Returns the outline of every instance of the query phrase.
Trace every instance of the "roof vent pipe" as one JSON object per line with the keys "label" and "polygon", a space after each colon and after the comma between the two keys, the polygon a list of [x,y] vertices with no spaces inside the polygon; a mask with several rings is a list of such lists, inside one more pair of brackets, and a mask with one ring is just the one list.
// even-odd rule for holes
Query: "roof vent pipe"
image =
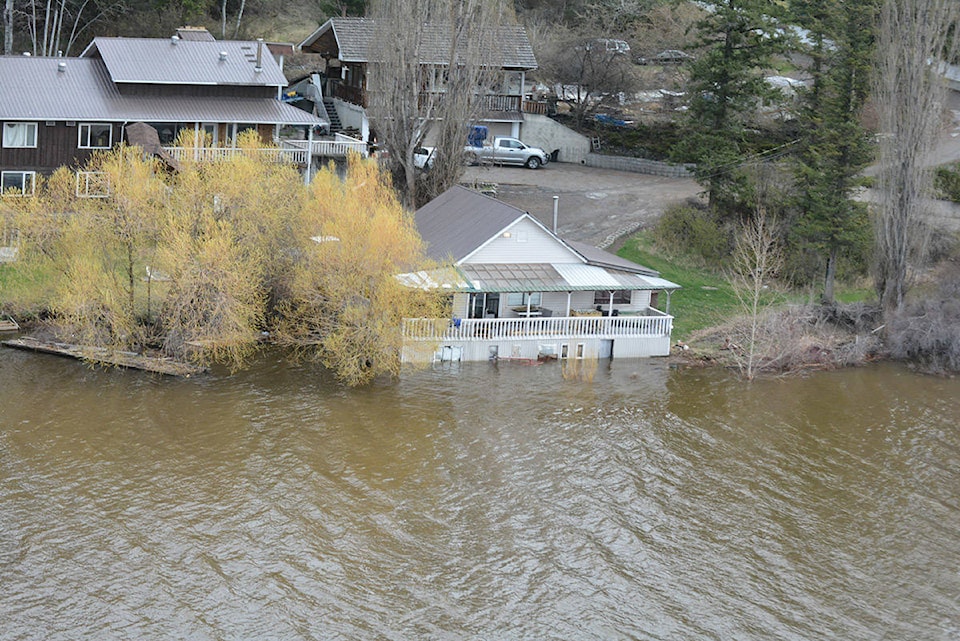
{"label": "roof vent pipe", "polygon": [[222,61],[226,61],[227,59],[227,51],[223,50],[221,50],[219,54],[219,60]]}
{"label": "roof vent pipe", "polygon": [[58,63],[58,72],[65,72],[66,68],[66,62],[62,61]]}
{"label": "roof vent pipe", "polygon": [[556,236],[558,225],[558,206],[559,196],[554,194],[553,199],[553,232]]}
{"label": "roof vent pipe", "polygon": [[256,72],[262,72],[262,58],[263,42],[264,44],[263,38],[257,38],[257,49],[255,69]]}
{"label": "roof vent pipe", "polygon": [[178,41],[180,40],[179,36],[175,35],[171,36],[171,45],[177,45]]}

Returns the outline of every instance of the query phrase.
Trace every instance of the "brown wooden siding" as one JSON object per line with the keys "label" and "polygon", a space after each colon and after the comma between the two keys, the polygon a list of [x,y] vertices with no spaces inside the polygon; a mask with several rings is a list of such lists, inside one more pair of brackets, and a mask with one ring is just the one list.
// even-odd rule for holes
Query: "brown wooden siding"
{"label": "brown wooden siding", "polygon": [[205,85],[167,85],[124,83],[117,83],[117,88],[122,95],[130,96],[167,97],[176,96],[199,97],[248,98],[277,98],[277,87],[261,86],[256,87],[246,86],[219,85],[215,86]]}
{"label": "brown wooden siding", "polygon": [[[37,148],[0,148],[0,170],[30,170],[45,174],[51,173],[60,166],[81,167],[96,150],[78,148],[79,134],[78,121],[69,127],[66,122],[60,121],[48,126],[45,121],[39,121],[37,129]],[[114,124],[112,140],[114,144],[119,141],[120,125]]]}

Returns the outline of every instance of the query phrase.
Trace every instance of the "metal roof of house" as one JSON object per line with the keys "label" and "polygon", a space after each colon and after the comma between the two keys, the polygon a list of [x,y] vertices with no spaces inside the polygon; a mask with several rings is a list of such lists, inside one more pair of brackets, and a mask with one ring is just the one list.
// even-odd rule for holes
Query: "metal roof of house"
{"label": "metal roof of house", "polygon": [[259,42],[247,41],[184,40],[175,37],[169,39],[97,37],[81,54],[82,58],[102,57],[113,83],[126,83],[203,85],[286,86],[286,78],[267,47],[263,43],[260,57],[261,71],[256,71],[256,61]]}
{"label": "metal roof of house", "polygon": [[635,273],[623,272],[590,265],[567,263],[548,264],[471,264],[458,267],[469,283],[468,291],[499,292],[595,291],[678,289],[679,285],[663,279],[647,277]]}
{"label": "metal roof of house", "polygon": [[[458,263],[524,216],[536,222],[528,213],[506,203],[461,186],[455,186],[422,207],[415,213],[415,224],[425,243],[428,256],[440,262],[453,260],[466,283],[456,283],[448,274],[440,278],[446,288],[454,287],[463,291],[510,292],[599,290],[644,290],[677,289],[678,285],[660,277],[657,272],[584,243],[563,241],[544,227],[544,231],[558,243],[570,249],[571,262],[535,263]],[[575,262],[578,256],[585,262]]]}
{"label": "metal roof of house", "polygon": [[[126,96],[121,94],[110,78],[103,61],[96,58],[50,58],[15,56],[1,56],[0,61],[0,76],[3,80],[3,89],[0,93],[0,120],[80,120],[110,122],[144,121],[149,122],[231,122],[255,124],[326,124],[324,120],[272,98],[239,98],[172,96]],[[58,71],[60,62],[65,66]]]}
{"label": "metal roof of house", "polygon": [[461,186],[454,186],[416,211],[415,222],[417,229],[427,246],[426,251],[428,256],[438,261],[452,260],[458,262],[470,254],[519,218],[528,214],[524,211],[496,199]]}
{"label": "metal roof of house", "polygon": [[[376,36],[376,22],[371,18],[341,17],[330,19],[299,44],[301,48],[308,49],[328,32],[333,32],[339,50],[335,53],[341,61],[362,63],[370,61],[370,46]],[[492,39],[496,46],[497,64],[503,68],[526,69],[537,69],[537,63],[525,29],[517,25],[500,25]],[[421,37],[420,64],[447,64],[449,56],[449,42],[448,27],[441,23],[426,23],[419,26]]]}

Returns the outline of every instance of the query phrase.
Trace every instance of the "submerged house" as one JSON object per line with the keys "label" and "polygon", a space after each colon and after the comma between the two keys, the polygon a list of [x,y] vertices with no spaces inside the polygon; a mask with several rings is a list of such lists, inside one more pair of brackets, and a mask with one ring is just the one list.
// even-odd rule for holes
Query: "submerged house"
{"label": "submerged house", "polygon": [[662,356],[669,355],[673,317],[669,313],[669,294],[680,286],[659,277],[657,272],[583,243],[562,240],[526,212],[488,196],[457,185],[415,212],[415,223],[431,258],[452,268],[404,274],[399,278],[410,287],[439,288],[449,291],[451,315],[446,319],[405,319],[403,361],[444,360],[476,361],[497,358],[593,358]]}
{"label": "submerged house", "polygon": [[[282,102],[281,95],[287,79],[262,41],[217,41],[204,30],[193,30],[169,39],[143,38],[95,38],[79,57],[0,56],[0,130],[0,176],[4,193],[32,194],[37,174],[49,174],[62,165],[78,169],[96,152],[128,140],[127,127],[141,121],[156,130],[160,143],[172,158],[179,159],[189,152],[198,161],[221,158],[236,152],[237,135],[247,130],[256,130],[264,143],[283,143],[286,136],[298,141],[310,138],[315,130],[329,126],[326,121]],[[283,150],[263,149],[279,160],[309,166],[306,146],[287,145]],[[189,151],[175,147],[178,135],[185,130],[192,137],[193,147]]]}

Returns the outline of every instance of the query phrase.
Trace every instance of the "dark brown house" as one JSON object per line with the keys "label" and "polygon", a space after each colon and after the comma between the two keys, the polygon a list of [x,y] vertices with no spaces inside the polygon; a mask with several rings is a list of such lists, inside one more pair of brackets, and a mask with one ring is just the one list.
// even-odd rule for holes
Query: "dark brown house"
{"label": "dark brown house", "polygon": [[307,138],[306,131],[329,126],[326,121],[282,102],[281,97],[286,78],[263,42],[221,41],[175,37],[170,39],[96,38],[78,58],[47,58],[23,56],[0,57],[0,76],[4,84],[0,96],[0,179],[4,193],[32,194],[37,174],[49,174],[62,165],[78,170],[96,150],[108,149],[126,139],[126,127],[140,121],[154,128],[163,147],[175,158],[177,137],[185,131],[192,136],[193,147],[205,150],[198,159],[220,157],[235,149],[238,134],[249,129],[257,130],[265,143],[279,141],[282,130],[298,130],[297,138]]}

